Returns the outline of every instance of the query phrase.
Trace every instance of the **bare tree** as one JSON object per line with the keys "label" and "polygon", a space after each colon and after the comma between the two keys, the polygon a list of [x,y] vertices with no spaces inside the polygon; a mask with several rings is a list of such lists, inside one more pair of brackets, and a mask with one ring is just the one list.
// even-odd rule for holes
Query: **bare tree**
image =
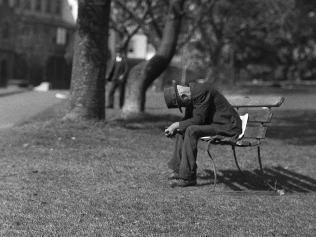
{"label": "bare tree", "polygon": [[125,103],[123,107],[122,114],[124,117],[128,117],[136,115],[140,113],[144,112],[146,99],[146,91],[153,81],[166,69],[175,53],[177,45],[178,38],[180,31],[181,22],[183,14],[183,8],[185,0],[175,0],[171,2],[169,8],[168,13],[165,18],[165,25],[162,34],[162,39],[159,45],[157,52],[149,61],[145,61],[135,66],[130,72],[127,84],[127,90],[126,99]]}
{"label": "bare tree", "polygon": [[69,102],[70,104],[69,112],[66,114],[65,119],[70,119],[74,120],[83,118],[86,119],[104,119],[105,115],[105,83],[106,61],[109,17],[110,11],[111,0],[80,0],[77,25],[77,33],[75,43],[75,48],[71,84],[71,90]]}
{"label": "bare tree", "polygon": [[134,35],[140,31],[147,21],[149,13],[149,8],[147,4],[146,4],[144,0],[136,1],[132,1],[124,2],[120,0],[114,0],[112,3],[113,8],[112,13],[110,19],[110,28],[115,31],[118,36],[119,40],[116,44],[118,49],[119,48],[121,52],[127,53],[127,49],[130,41]]}

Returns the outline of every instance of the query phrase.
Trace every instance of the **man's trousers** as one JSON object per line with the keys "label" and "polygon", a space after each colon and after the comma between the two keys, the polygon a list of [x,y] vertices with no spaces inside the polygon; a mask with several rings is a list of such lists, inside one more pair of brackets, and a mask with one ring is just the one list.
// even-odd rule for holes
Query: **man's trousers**
{"label": "man's trousers", "polygon": [[117,80],[113,80],[115,81],[112,81],[110,86],[108,98],[108,107],[110,108],[114,108],[114,102],[115,92],[118,88],[119,92],[119,107],[122,108],[124,104],[125,96],[125,92],[126,80],[120,80],[122,81]]}
{"label": "man's trousers", "polygon": [[180,178],[189,180],[192,179],[196,179],[197,163],[196,165],[197,151],[197,146],[199,138],[205,136],[213,136],[217,134],[217,130],[211,125],[191,125],[186,129],[184,134],[176,133],[176,138],[175,147],[172,159],[168,163],[168,167],[179,174]]}

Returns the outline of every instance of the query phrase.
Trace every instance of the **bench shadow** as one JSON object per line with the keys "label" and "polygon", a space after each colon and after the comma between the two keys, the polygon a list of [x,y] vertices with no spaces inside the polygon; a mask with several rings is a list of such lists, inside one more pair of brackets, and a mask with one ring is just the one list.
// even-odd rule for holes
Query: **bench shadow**
{"label": "bench shadow", "polygon": [[[283,190],[287,193],[305,193],[316,192],[316,180],[310,177],[297,173],[294,171],[286,169],[280,166],[275,167],[268,167],[264,169],[264,176],[260,175],[258,170],[250,171],[243,171],[243,175],[237,170],[219,170],[217,173],[217,184],[222,184],[229,189],[233,191],[271,191],[271,187]],[[199,179],[204,180],[210,180],[206,183],[213,186],[214,177],[213,170],[208,169],[203,171],[204,175],[198,177]],[[205,183],[201,185],[206,185]]]}
{"label": "bench shadow", "polygon": [[[280,110],[274,112],[273,120],[270,127],[267,131],[267,137],[284,141],[289,144],[305,146],[316,145],[316,125],[315,121],[316,115],[316,110]],[[166,126],[170,125],[173,121],[177,121],[181,119],[181,116],[166,113],[158,114],[143,113],[143,114],[128,119],[116,118],[108,121],[109,124],[115,126],[121,126],[128,129],[133,130],[144,130],[149,129],[156,128],[162,131],[164,130]]]}
{"label": "bench shadow", "polygon": [[274,113],[274,117],[271,126],[267,131],[267,137],[283,140],[290,144],[303,146],[310,145],[316,145],[316,125],[315,121],[316,115],[316,110],[300,110],[302,111],[294,110],[285,110],[283,111],[278,111]]}

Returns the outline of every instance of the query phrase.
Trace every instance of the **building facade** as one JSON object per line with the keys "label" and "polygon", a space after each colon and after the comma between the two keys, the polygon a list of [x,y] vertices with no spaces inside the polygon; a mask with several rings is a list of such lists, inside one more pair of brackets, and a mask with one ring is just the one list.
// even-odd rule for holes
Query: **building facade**
{"label": "building facade", "polygon": [[27,84],[35,86],[44,81],[50,82],[53,88],[68,88],[70,83],[71,67],[75,26],[75,21],[71,12],[71,7],[67,0],[0,0],[0,86],[5,86],[12,81],[25,81]]}

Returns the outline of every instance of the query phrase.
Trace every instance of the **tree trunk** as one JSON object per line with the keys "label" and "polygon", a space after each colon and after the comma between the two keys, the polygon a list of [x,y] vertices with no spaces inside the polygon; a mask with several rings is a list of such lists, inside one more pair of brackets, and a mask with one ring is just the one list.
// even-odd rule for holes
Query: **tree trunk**
{"label": "tree trunk", "polygon": [[69,101],[69,112],[66,114],[65,119],[77,120],[78,119],[105,119],[105,82],[106,62],[108,31],[108,26],[111,0],[98,1],[82,0],[79,3],[79,10],[76,35],[72,74],[71,81],[71,89]]}
{"label": "tree trunk", "polygon": [[137,115],[145,111],[146,95],[146,91],[153,81],[166,69],[175,53],[178,38],[180,31],[182,16],[183,7],[185,0],[174,0],[171,5],[167,16],[166,17],[166,22],[164,27],[162,40],[160,45],[155,56],[154,56],[148,61],[143,62],[137,65],[131,70],[128,78],[126,96],[125,103],[123,107],[122,113],[123,117],[128,117]]}

